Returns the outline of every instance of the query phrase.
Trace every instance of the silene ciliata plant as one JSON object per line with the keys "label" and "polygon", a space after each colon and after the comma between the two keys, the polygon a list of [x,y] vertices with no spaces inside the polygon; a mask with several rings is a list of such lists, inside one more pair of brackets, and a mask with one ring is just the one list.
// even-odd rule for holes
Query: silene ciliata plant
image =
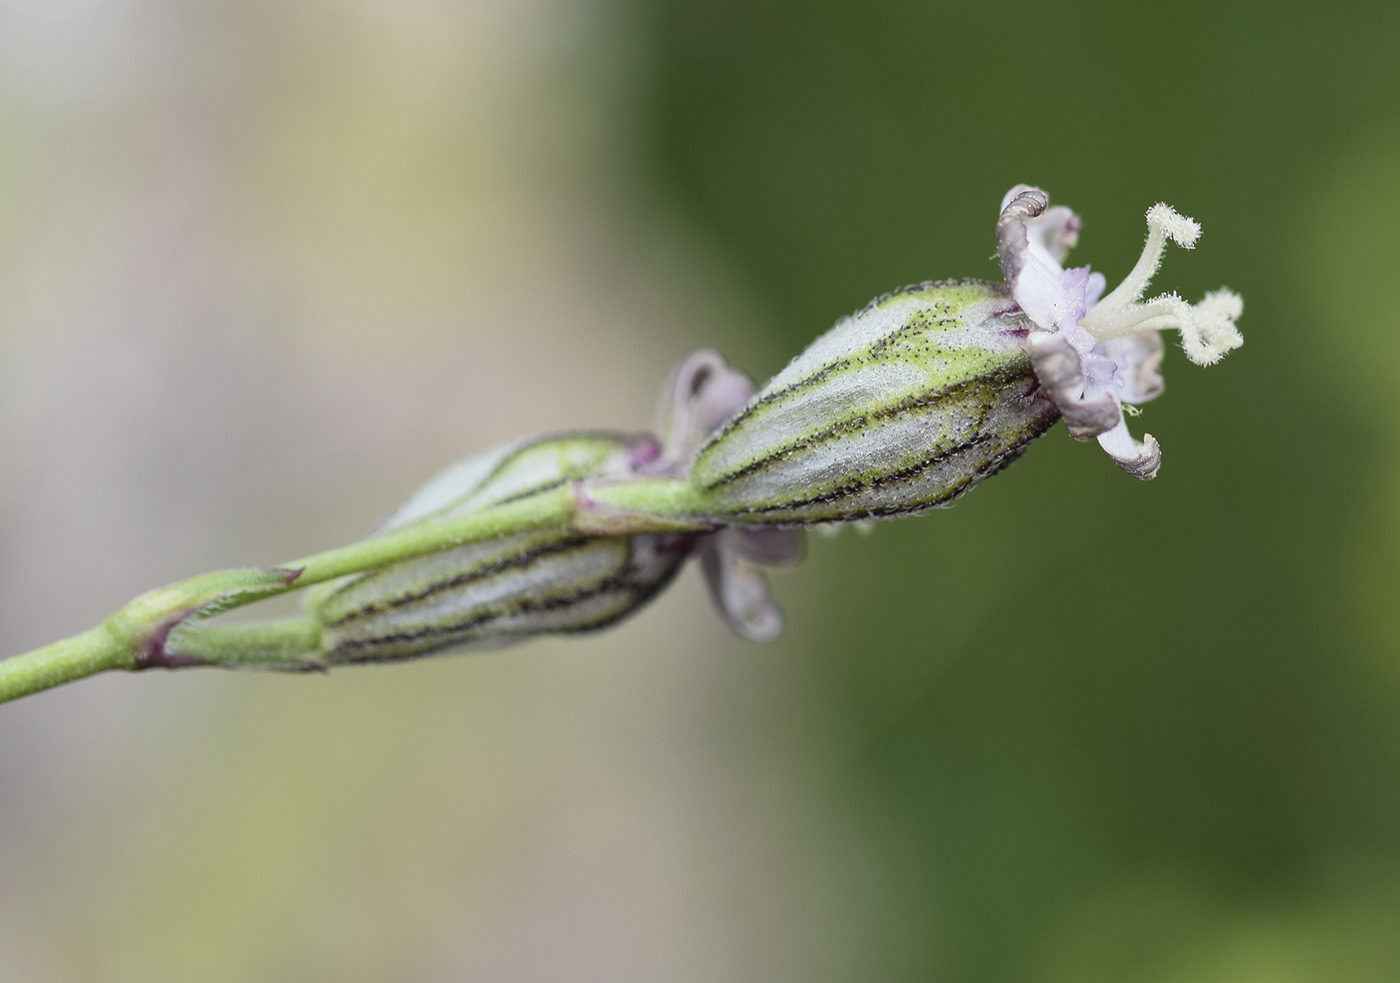
{"label": "silene ciliata plant", "polygon": [[[407,659],[451,648],[493,649],[538,634],[595,631],[627,617],[668,585],[687,559],[697,559],[717,610],[734,632],[751,641],[769,641],[783,630],[761,570],[796,563],[803,553],[803,526],[899,517],[946,505],[1013,461],[1061,418],[1075,440],[1095,440],[1121,469],[1142,480],[1157,476],[1161,449],[1150,433],[1134,438],[1126,418],[1162,392],[1163,331],[1177,331],[1188,359],[1204,367],[1240,345],[1241,297],[1222,288],[1192,306],[1173,292],[1144,299],[1168,240],[1190,250],[1201,227],[1163,203],[1147,210],[1147,245],[1128,276],[1109,292],[1103,275],[1064,264],[1080,233],[1080,217],[1036,188],[1020,184],[1005,195],[994,232],[1003,281],[959,280],[920,283],[880,297],[831,328],[761,389],[712,350],[696,352],[674,372],[662,396],[657,433],[577,432],[523,440],[461,461],[426,483],[362,542],[269,568],[214,572],[144,594],[86,633],[0,662],[0,701],[106,670],[207,665],[292,670]],[[257,624],[225,624],[207,619],[221,611],[309,586],[302,616]]]}

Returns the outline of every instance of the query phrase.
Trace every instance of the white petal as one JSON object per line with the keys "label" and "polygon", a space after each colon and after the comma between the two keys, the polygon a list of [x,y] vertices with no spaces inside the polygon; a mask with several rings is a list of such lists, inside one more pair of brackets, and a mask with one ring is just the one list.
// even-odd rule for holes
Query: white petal
{"label": "white petal", "polygon": [[1113,361],[1117,367],[1117,383],[1116,394],[1120,400],[1133,404],[1151,401],[1164,391],[1164,381],[1160,370],[1165,347],[1158,332],[1150,331],[1113,339],[1099,346],[1098,350]]}
{"label": "white petal", "polygon": [[1023,184],[1013,187],[1004,197],[1000,208],[997,232],[998,251],[1003,260],[1003,271],[1008,283],[1015,278],[1015,270],[1006,270],[1006,262],[1013,254],[1027,249],[1054,266],[1062,266],[1070,249],[1076,246],[1082,222],[1075,212],[1064,206],[1049,207],[1049,195],[1041,189]]}
{"label": "white petal", "polygon": [[1085,315],[1086,298],[1092,285],[1094,298],[1102,291],[1101,280],[1093,280],[1087,268],[1065,271],[1062,264],[1070,248],[1077,242],[1081,222],[1073,211],[1063,206],[1049,208],[1048,195],[1040,189],[1018,184],[1006,197],[996,227],[998,257],[1004,277],[1017,303],[1035,325],[1045,330],[1076,323]]}
{"label": "white petal", "polygon": [[1059,330],[1076,335],[1076,346],[1087,352],[1095,343],[1093,336],[1077,327],[1086,310],[1088,290],[1094,285],[1094,278],[1087,267],[1061,270],[1048,258],[1031,251],[1025,258],[1015,281],[1011,283],[1013,298],[1034,324],[1044,330]]}
{"label": "white petal", "polygon": [[1090,272],[1086,286],[1085,301],[1087,306],[1091,308],[1098,303],[1106,288],[1106,279],[1102,273]]}
{"label": "white petal", "polygon": [[1136,441],[1130,434],[1125,420],[1120,417],[1118,424],[1108,431],[1098,436],[1098,442],[1124,471],[1143,480],[1150,480],[1156,476],[1161,462],[1160,446],[1152,435],[1145,434],[1142,442]]}
{"label": "white petal", "polygon": [[1119,402],[1108,389],[1086,394],[1082,357],[1064,335],[1056,332],[1031,331],[1027,343],[1027,350],[1037,376],[1043,388],[1060,411],[1072,436],[1083,441],[1097,436],[1114,427],[1122,417]]}
{"label": "white petal", "polygon": [[730,529],[704,538],[698,550],[703,574],[715,606],[730,628],[743,639],[758,642],[772,641],[783,631],[783,617],[771,599],[763,575],[740,559],[732,541],[727,535]]}
{"label": "white petal", "polygon": [[1015,301],[1035,325],[1046,331],[1077,320],[1069,316],[1071,305],[1061,280],[1061,271],[1029,253],[1023,259],[1016,280],[1009,281]]}
{"label": "white petal", "polygon": [[1048,209],[1038,218],[1028,223],[1028,239],[1031,249],[1044,254],[1052,263],[1062,266],[1069,252],[1077,243],[1082,224],[1076,213],[1066,206],[1057,206]]}

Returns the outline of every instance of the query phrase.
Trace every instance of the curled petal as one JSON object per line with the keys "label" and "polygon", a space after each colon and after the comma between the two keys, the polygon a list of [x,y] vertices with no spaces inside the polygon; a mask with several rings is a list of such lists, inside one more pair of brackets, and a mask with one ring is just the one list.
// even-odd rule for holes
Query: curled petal
{"label": "curled petal", "polygon": [[1122,420],[1119,402],[1107,388],[1086,394],[1083,358],[1064,334],[1034,330],[1027,339],[1027,349],[1034,369],[1042,387],[1060,411],[1072,436],[1080,440],[1087,440],[1109,431]]}
{"label": "curled petal", "polygon": [[1121,416],[1116,426],[1098,436],[1100,445],[1124,471],[1142,480],[1150,480],[1156,476],[1161,462],[1160,446],[1152,435],[1145,434],[1142,442],[1136,441],[1129,433],[1126,422]]}
{"label": "curled petal", "polygon": [[[1012,188],[1003,199],[997,231],[998,251],[1003,256],[1010,256],[1014,263],[1014,253],[1027,249],[1043,255],[1056,265],[1063,265],[1068,253],[1077,243],[1082,222],[1074,211],[1064,206],[1048,207],[1049,197],[1042,189],[1022,184]],[[1002,272],[1007,273],[1005,261]]]}
{"label": "curled petal", "polygon": [[998,258],[1006,283],[1014,286],[1029,254],[1030,241],[1028,231],[1028,222],[1044,214],[1049,205],[1049,197],[1043,190],[1026,185],[1017,185],[1008,192],[1003,201],[995,232]]}
{"label": "curled petal", "polygon": [[663,436],[666,453],[659,463],[659,469],[673,468],[687,464],[698,448],[711,433],[745,406],[755,391],[754,383],[746,374],[730,367],[720,354],[705,348],[689,356],[673,373],[660,398],[658,430]]}
{"label": "curled petal", "polygon": [[741,637],[749,641],[764,642],[777,638],[783,630],[783,617],[771,599],[764,577],[742,558],[732,529],[727,529],[703,539],[698,551],[703,575],[716,608],[730,628]]}
{"label": "curled petal", "polygon": [[1073,211],[1062,206],[1048,208],[1048,195],[1040,189],[1019,184],[1006,195],[996,229],[999,262],[1014,299],[1033,323],[1045,330],[1077,324],[1091,302],[1102,293],[1102,278],[1093,278],[1088,268],[1065,270],[1061,267],[1070,249],[1077,241],[1081,222]]}

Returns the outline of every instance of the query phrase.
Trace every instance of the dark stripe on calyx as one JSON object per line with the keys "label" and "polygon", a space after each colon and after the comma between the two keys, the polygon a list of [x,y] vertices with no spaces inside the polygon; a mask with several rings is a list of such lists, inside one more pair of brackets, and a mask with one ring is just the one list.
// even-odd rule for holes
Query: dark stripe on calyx
{"label": "dark stripe on calyx", "polygon": [[760,407],[767,405],[822,382],[834,372],[863,362],[887,360],[884,351],[905,335],[936,333],[935,329],[953,329],[967,326],[968,322],[961,312],[966,307],[1006,298],[1001,284],[972,278],[941,281],[928,281],[910,285],[874,298],[865,306],[837,323],[832,330],[847,321],[858,321],[888,303],[941,288],[952,288],[973,286],[987,288],[987,297],[960,298],[956,311],[952,302],[941,298],[926,298],[927,307],[912,311],[901,325],[886,334],[868,342],[862,349],[845,354],[819,367],[803,378],[782,388],[762,393],[759,399],[716,430],[699,450],[701,455],[711,445],[721,440]]}
{"label": "dark stripe on calyx", "polygon": [[[618,611],[609,613],[591,622],[549,629],[557,633],[578,633],[604,627],[627,615],[671,581],[681,566],[676,562],[664,577],[651,581],[639,578],[642,568],[636,561],[635,550],[629,542],[628,556],[622,570],[594,584],[563,595],[543,599],[525,598],[488,608],[461,621],[446,625],[435,625],[383,635],[337,641],[330,654],[352,650],[381,648],[440,639],[443,646],[470,638],[453,639],[507,617],[538,612],[547,612],[578,605],[607,593],[617,591],[626,603]],[[355,662],[386,661],[421,654],[436,646],[406,654],[365,655],[342,660]],[[527,630],[514,633],[523,637],[531,633]]]}
{"label": "dark stripe on calyx", "polygon": [[[762,506],[738,507],[731,510],[734,515],[755,515],[794,510],[818,504],[828,504],[861,492],[880,489],[917,475],[960,454],[992,441],[993,435],[980,432],[973,438],[950,449],[936,452],[913,465],[870,479],[858,478],[827,492],[806,498]],[[871,514],[897,514],[924,509],[945,500],[941,496],[904,508],[876,511]]]}
{"label": "dark stripe on calyx", "polygon": [[[527,567],[544,557],[557,555],[600,541],[595,537],[572,536],[564,539],[546,543],[521,553],[508,556],[478,568],[469,570],[402,595],[384,599],[361,606],[345,614],[325,622],[326,627],[335,628],[368,616],[398,609],[447,591],[458,589],[474,582],[484,580],[510,570]],[[341,591],[363,584],[379,575],[389,575],[396,572],[394,564],[346,586]]]}
{"label": "dark stripe on calyx", "polygon": [[[952,397],[966,397],[970,389],[998,388],[1003,384],[1024,374],[1020,369],[1008,366],[976,379],[959,381],[929,393],[913,394],[896,403],[837,423],[825,429],[767,449],[763,455],[704,483],[702,487],[709,492],[764,470],[771,464],[799,451],[814,447],[833,438],[857,432],[872,424],[914,415]],[[983,426],[992,411],[985,400],[978,402],[958,401],[958,408],[973,411],[977,427]]]}

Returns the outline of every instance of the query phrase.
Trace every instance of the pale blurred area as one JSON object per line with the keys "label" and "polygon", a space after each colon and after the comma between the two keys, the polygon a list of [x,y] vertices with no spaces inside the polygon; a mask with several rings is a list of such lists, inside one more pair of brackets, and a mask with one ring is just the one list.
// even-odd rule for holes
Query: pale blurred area
{"label": "pale blurred area", "polygon": [[[452,459],[519,435],[589,426],[645,429],[668,367],[699,343],[776,361],[748,331],[757,317],[728,276],[656,206],[634,198],[628,75],[639,56],[622,23],[601,6],[551,0],[184,4],[165,0],[3,0],[0,12],[0,630],[6,655],[85,628],[141,590],[213,567],[274,562],[357,538],[416,484]],[[611,633],[491,653],[301,677],[196,672],[105,676],[5,707],[0,714],[0,981],[381,980],[815,980],[840,977],[861,959],[857,903],[824,884],[835,877],[871,889],[858,844],[830,806],[808,737],[792,726],[783,674],[726,634],[689,573],[661,602]]]}

